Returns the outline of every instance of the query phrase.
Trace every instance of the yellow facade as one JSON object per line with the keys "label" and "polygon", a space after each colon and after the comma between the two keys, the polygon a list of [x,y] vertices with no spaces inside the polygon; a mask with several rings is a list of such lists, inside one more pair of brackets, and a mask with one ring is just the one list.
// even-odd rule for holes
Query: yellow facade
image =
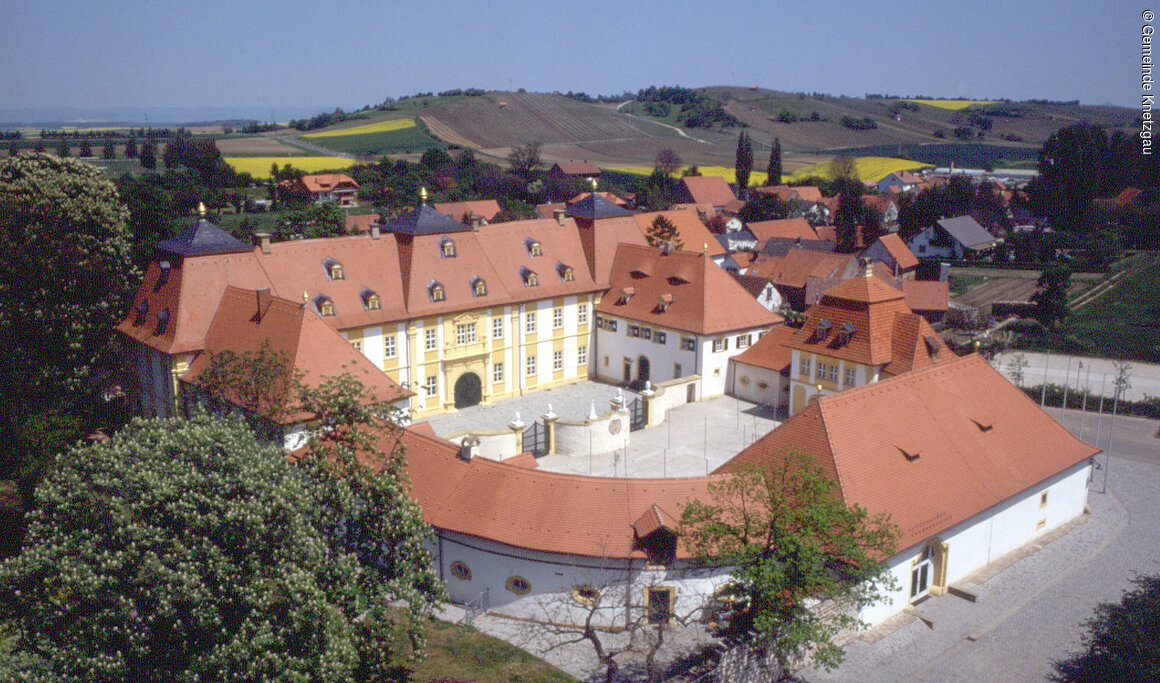
{"label": "yellow facade", "polygon": [[[792,357],[792,364],[790,372],[790,415],[796,414],[813,398],[821,394],[832,394],[857,386],[862,386],[876,381],[878,369],[873,366],[813,353],[795,350]],[[853,370],[853,383],[846,383],[848,370]],[[825,368],[823,374],[819,376],[819,363]],[[808,363],[808,371],[804,372],[803,360]]]}

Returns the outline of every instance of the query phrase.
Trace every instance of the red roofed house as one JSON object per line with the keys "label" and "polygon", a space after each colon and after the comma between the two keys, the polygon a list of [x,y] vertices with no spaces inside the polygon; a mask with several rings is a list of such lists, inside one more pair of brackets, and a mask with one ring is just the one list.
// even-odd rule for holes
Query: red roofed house
{"label": "red roofed house", "polygon": [[548,171],[547,175],[551,178],[567,179],[570,178],[599,178],[602,172],[595,164],[585,161],[580,162],[572,161],[554,163]]}
{"label": "red roofed house", "polygon": [[346,174],[318,174],[303,176],[300,181],[312,200],[317,203],[336,201],[343,206],[355,206],[359,184]]}
{"label": "red roofed house", "polygon": [[865,275],[849,279],[823,293],[820,302],[807,311],[805,324],[786,342],[792,352],[790,415],[797,414],[813,399],[822,394],[830,394],[876,382],[883,378],[948,361],[953,355],[927,321],[907,308],[903,293],[871,274],[868,268]]}
{"label": "red roofed house", "polygon": [[596,376],[611,382],[662,382],[692,375],[701,375],[700,398],[724,394],[728,359],[756,341],[760,334],[783,322],[782,317],[766,309],[705,254],[623,244],[618,248],[610,277],[610,289],[597,307]]}
{"label": "red roofed house", "polygon": [[880,237],[877,241],[862,252],[861,257],[875,263],[882,263],[889,269],[895,279],[913,279],[920,261],[897,234],[888,234]]}
{"label": "red roofed house", "polygon": [[750,347],[730,360],[728,382],[730,395],[746,400],[766,405],[779,410],[788,405],[790,388],[789,381],[793,352],[786,344],[797,330],[791,327],[780,326],[773,328]]}
{"label": "red roofed house", "polygon": [[672,222],[677,229],[678,239],[682,244],[679,248],[686,251],[706,253],[719,265],[727,255],[727,251],[699,218],[696,211],[692,209],[680,209],[668,211],[637,213],[632,216],[647,240],[649,230],[657,217],[662,215]]}
{"label": "red roofed house", "polygon": [[727,182],[719,176],[687,176],[680,179],[674,193],[673,202],[677,204],[695,204],[712,206],[715,212],[720,212],[737,198]]}
{"label": "red roofed house", "polygon": [[1091,459],[1100,450],[1077,439],[977,354],[933,365],[886,380],[811,401],[789,419],[717,470],[720,474],[744,465],[776,462],[788,448],[802,451],[834,476],[845,504],[862,506],[870,515],[887,514],[900,531],[897,554],[887,560],[898,586],[883,601],[862,607],[860,617],[869,624],[879,623],[929,594],[939,595],[972,572],[1084,513]]}
{"label": "red roofed house", "polygon": [[805,218],[792,218],[789,219],[751,222],[747,224],[748,228],[757,239],[758,249],[770,238],[813,240],[819,240],[818,234]]}
{"label": "red roofed house", "polygon": [[949,284],[945,281],[930,281],[904,280],[900,283],[908,307],[932,324],[942,320],[946,315],[949,305]]}
{"label": "red roofed house", "polygon": [[502,210],[496,200],[478,200],[472,201],[441,203],[436,203],[432,205],[435,210],[447,216],[453,220],[469,225],[476,221],[481,225],[486,225],[497,221]]}

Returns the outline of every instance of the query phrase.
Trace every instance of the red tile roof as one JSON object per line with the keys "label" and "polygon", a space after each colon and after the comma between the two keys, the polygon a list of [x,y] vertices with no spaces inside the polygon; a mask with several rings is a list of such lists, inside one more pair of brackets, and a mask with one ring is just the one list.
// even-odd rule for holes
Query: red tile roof
{"label": "red tile roof", "polygon": [[658,216],[663,215],[671,221],[677,229],[679,238],[683,243],[682,250],[696,252],[703,252],[707,249],[707,253],[711,256],[722,256],[727,252],[699,218],[696,211],[689,209],[681,209],[669,211],[651,212],[634,214],[633,216],[643,235],[647,236],[649,229]]}
{"label": "red tile roof", "polygon": [[564,161],[553,164],[553,169],[559,169],[560,173],[567,175],[590,176],[599,176],[602,172],[595,164],[585,161]]}
{"label": "red tile roof", "polygon": [[1115,197],[1115,202],[1121,205],[1126,205],[1136,200],[1143,191],[1132,186],[1128,186]]}
{"label": "red tile roof", "polygon": [[783,201],[788,201],[793,198],[806,202],[816,203],[824,201],[824,197],[818,187],[814,186],[793,186],[780,185],[772,186],[756,187],[752,189],[758,192],[768,194],[773,194]]}
{"label": "red tile roof", "polygon": [[463,222],[464,217],[478,216],[490,223],[496,222],[501,212],[501,208],[496,200],[478,200],[470,201],[432,204],[433,208],[454,220]]}
{"label": "red tile roof", "polygon": [[[325,379],[349,372],[362,381],[376,403],[387,402],[414,395],[393,381],[357,350],[336,331],[325,324],[309,305],[275,297],[267,290],[247,290],[231,286],[226,288],[206,335],[204,348],[207,352],[197,356],[181,379],[192,384],[199,384],[202,374],[211,367],[214,354],[228,349],[237,353],[258,352],[265,344],[275,353],[282,354],[307,386],[316,387]],[[296,413],[284,416],[283,424],[306,420],[308,416]],[[295,400],[293,396],[282,396],[281,400]],[[261,410],[264,415],[271,417],[272,413]]]}
{"label": "red tile roof", "polygon": [[[893,373],[947,361],[952,354],[927,322],[906,306],[903,293],[874,276],[861,276],[851,278],[826,291],[818,304],[808,309],[805,324],[786,342],[789,347],[868,365],[885,366],[885,371]],[[841,330],[847,323],[855,329],[847,341],[841,341]],[[828,331],[818,339],[819,323],[824,320],[829,321]],[[928,338],[934,349],[928,349],[925,343]],[[898,335],[908,342],[897,342]]]}
{"label": "red tile roof", "polygon": [[719,176],[685,176],[679,181],[675,196],[679,203],[692,203],[709,205],[715,207],[724,207],[737,198],[727,182]]}
{"label": "red tile roof", "polygon": [[[627,201],[611,192],[605,191],[603,192],[596,193],[619,207],[627,207],[628,205]],[[591,192],[584,192],[567,201],[567,205],[571,205],[588,198]]]}
{"label": "red tile roof", "polygon": [[345,216],[345,225],[349,233],[368,233],[372,226],[380,223],[380,216],[374,212],[370,214],[351,215]]}
{"label": "red tile roof", "polygon": [[[706,335],[771,326],[781,323],[784,318],[765,309],[726,272],[716,265],[706,255],[676,250],[664,254],[662,249],[623,244],[618,248],[610,279],[610,290],[597,308],[599,312],[664,327]],[[666,293],[672,297],[672,302],[663,308],[658,302]],[[632,295],[627,298],[621,295],[622,290],[632,290]]]}
{"label": "red tile roof", "polygon": [[907,305],[912,311],[944,311],[948,310],[949,294],[948,282],[943,281],[929,281],[903,280],[901,284]]}
{"label": "red tile roof", "polygon": [[759,256],[747,271],[746,275],[755,275],[770,278],[778,285],[804,289],[809,277],[826,278],[838,276],[849,268],[853,257],[849,254],[836,254],[804,249],[791,248],[784,257],[768,256]]}
{"label": "red tile roof", "polygon": [[892,233],[880,237],[879,240],[897,264],[900,270],[906,270],[917,267],[920,264],[918,259],[905,243],[897,234]]}
{"label": "red tile roof", "polygon": [[316,174],[314,175],[306,175],[301,178],[302,185],[311,193],[324,192],[340,189],[358,190],[359,184],[346,174]]}
{"label": "red tile roof", "polygon": [[790,219],[750,222],[747,226],[757,239],[759,245],[771,238],[781,238],[811,240],[819,239],[818,234],[803,217]]}
{"label": "red tile roof", "polygon": [[[915,545],[1026,490],[1098,453],[1099,449],[1078,440],[978,355],[971,355],[951,362],[818,399],[717,470],[726,473],[745,463],[766,463],[790,447],[804,451],[836,476],[845,503],[862,505],[870,514],[886,513],[900,529],[899,549]],[[984,415],[991,426],[985,430],[976,422]]]}
{"label": "red tile roof", "polygon": [[736,356],[731,360],[749,365],[768,369],[780,372],[786,369],[792,361],[792,350],[785,345],[796,331],[793,327],[779,326],[773,328],[742,353]]}

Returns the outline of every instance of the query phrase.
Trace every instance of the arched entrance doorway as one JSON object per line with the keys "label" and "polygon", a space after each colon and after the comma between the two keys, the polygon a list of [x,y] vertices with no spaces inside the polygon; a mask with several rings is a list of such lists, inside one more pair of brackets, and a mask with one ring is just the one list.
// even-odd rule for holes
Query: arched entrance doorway
{"label": "arched entrance doorway", "polygon": [[637,372],[636,383],[642,385],[650,379],[650,364],[648,358],[642,355],[638,357],[637,364]]}
{"label": "arched entrance doorway", "polygon": [[457,379],[454,388],[454,393],[455,407],[459,409],[474,406],[479,404],[481,400],[481,381],[478,375],[472,372],[466,372]]}

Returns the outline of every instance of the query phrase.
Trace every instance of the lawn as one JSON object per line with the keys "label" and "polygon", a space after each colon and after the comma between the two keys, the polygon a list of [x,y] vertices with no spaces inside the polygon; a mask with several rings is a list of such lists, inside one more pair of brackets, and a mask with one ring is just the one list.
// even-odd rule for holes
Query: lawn
{"label": "lawn", "polygon": [[303,134],[301,138],[316,138],[335,137],[351,135],[360,135],[387,132],[415,127],[415,119],[392,119],[343,128],[333,128],[325,131]]}
{"label": "lawn", "polygon": [[987,282],[990,278],[984,276],[970,275],[950,275],[948,279],[949,293],[951,297],[956,297],[961,296],[975,287]]}
{"label": "lawn", "polygon": [[517,681],[529,683],[574,683],[575,679],[540,659],[519,648],[482,633],[471,627],[435,620],[429,625],[427,655],[424,660],[413,665],[408,677],[399,679],[420,683],[441,679],[467,681],[474,683],[505,683]]}
{"label": "lawn", "polygon": [[1160,352],[1160,299],[1155,295],[1160,289],[1160,259],[1153,258],[1152,263],[1129,276],[1116,287],[1080,311],[1069,316],[1060,329],[1045,337],[1026,339],[1030,347],[1048,347],[1053,350],[1087,353],[1100,357],[1155,362]]}
{"label": "lawn", "polygon": [[[891,173],[907,170],[933,167],[934,165],[911,160],[888,157],[866,156],[855,157],[856,169],[859,179],[877,182]],[[830,179],[830,162],[822,162],[798,170],[783,179],[787,182],[792,182],[802,180],[814,176]]]}
{"label": "lawn", "polygon": [[999,101],[962,100],[953,99],[909,99],[904,101],[912,102],[922,104],[940,109],[953,110],[957,111],[975,105],[995,104]]}
{"label": "lawn", "polygon": [[282,166],[289,164],[298,169],[311,173],[344,169],[358,163],[356,160],[339,157],[319,156],[255,156],[251,157],[224,157],[224,160],[238,172],[247,172],[256,178],[269,178],[271,164],[276,163]]}

